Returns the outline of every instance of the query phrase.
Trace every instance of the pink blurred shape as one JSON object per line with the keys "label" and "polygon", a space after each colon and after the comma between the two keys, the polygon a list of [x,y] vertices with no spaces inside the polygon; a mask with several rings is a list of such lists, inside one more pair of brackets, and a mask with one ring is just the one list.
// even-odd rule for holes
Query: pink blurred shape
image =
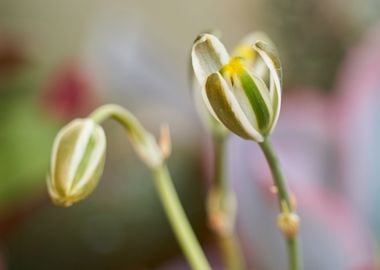
{"label": "pink blurred shape", "polygon": [[336,86],[337,94],[335,100],[335,105],[334,117],[336,139],[339,151],[341,186],[356,208],[372,227],[376,233],[378,242],[380,237],[380,217],[378,213],[378,208],[380,204],[380,198],[378,194],[380,187],[379,177],[380,173],[380,145],[379,141],[380,133],[380,25],[376,25],[365,35],[360,43],[351,49],[338,75]]}
{"label": "pink blurred shape", "polygon": [[60,66],[49,79],[41,97],[43,108],[45,109],[55,117],[63,121],[67,121],[76,117],[83,116],[88,113],[98,105],[100,104],[100,100],[96,92],[97,85],[94,79],[82,65],[76,62],[70,61],[72,62],[67,62]]}

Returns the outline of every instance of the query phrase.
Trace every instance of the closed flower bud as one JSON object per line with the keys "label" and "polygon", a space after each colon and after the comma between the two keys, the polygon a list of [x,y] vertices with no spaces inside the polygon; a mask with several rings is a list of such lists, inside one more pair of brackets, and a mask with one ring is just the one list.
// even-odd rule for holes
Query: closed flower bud
{"label": "closed flower bud", "polygon": [[94,190],[103,171],[105,158],[106,141],[105,134],[101,126],[90,119],[75,119],[63,128],[57,135],[54,142],[51,159],[51,170],[47,180],[49,193],[54,203],[58,205],[67,207],[78,201],[83,199],[87,196]]}
{"label": "closed flower bud", "polygon": [[290,212],[284,212],[279,214],[277,221],[278,228],[282,231],[285,236],[289,237],[293,237],[298,233],[299,229],[300,219],[298,215],[294,213]]}
{"label": "closed flower bud", "polygon": [[194,72],[201,86],[203,100],[211,114],[233,132],[241,137],[261,142],[271,133],[277,122],[279,114],[281,101],[281,69],[279,60],[271,42],[258,40],[259,37],[266,37],[262,34],[251,37],[253,43],[251,47],[243,46],[237,49],[234,57],[230,57],[223,44],[214,36],[210,34],[204,34],[194,42],[192,53],[192,61]]}

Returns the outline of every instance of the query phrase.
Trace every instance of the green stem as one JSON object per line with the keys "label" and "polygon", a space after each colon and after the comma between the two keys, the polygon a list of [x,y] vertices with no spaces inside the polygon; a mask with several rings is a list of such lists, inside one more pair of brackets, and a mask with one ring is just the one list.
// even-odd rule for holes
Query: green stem
{"label": "green stem", "polygon": [[293,269],[295,270],[300,269],[302,268],[300,262],[300,253],[298,250],[299,248],[298,243],[298,239],[295,237],[288,238],[285,240],[287,241],[287,245],[289,260],[289,269]]}
{"label": "green stem", "polygon": [[[183,209],[170,177],[169,171],[163,161],[161,164],[153,167],[148,165],[152,171],[155,181],[154,181],[162,204],[176,237],[189,263],[194,270],[209,270],[211,268],[194,233]],[[144,143],[150,135],[145,130],[138,120],[127,110],[122,107],[117,105],[109,104],[101,107],[92,113],[89,117],[98,123],[100,123],[110,118],[112,118],[122,125],[128,132],[133,143]]]}
{"label": "green stem", "polygon": [[[214,135],[213,139],[214,145],[214,178],[213,185],[210,190],[217,193],[220,199],[218,208],[213,207],[209,209],[217,209],[223,214],[223,218],[228,220],[224,221],[232,224],[232,228],[226,230],[222,232],[217,230],[214,232],[217,237],[218,243],[226,268],[236,270],[245,269],[245,265],[237,237],[234,230],[233,225],[235,222],[235,213],[230,210],[235,206],[231,206],[231,197],[233,193],[228,183],[226,175],[227,162],[226,161],[227,156],[226,153],[226,136],[218,136]],[[218,213],[209,213],[210,216],[218,215]]]}
{"label": "green stem", "polygon": [[[279,161],[271,144],[269,139],[265,139],[262,143],[259,144],[265,156],[270,168],[272,175],[277,191],[280,207],[284,201],[287,207],[290,212],[294,211],[292,203],[291,203],[287,185],[281,170]],[[289,269],[294,270],[299,270],[302,268],[300,263],[298,243],[297,235],[292,236],[286,236],[288,255]]]}
{"label": "green stem", "polygon": [[171,180],[170,175],[166,166],[161,166],[153,170],[153,174],[155,178],[155,183],[159,196],[177,238],[189,262],[193,269],[202,270],[211,269],[207,260],[193,231],[188,221]]}
{"label": "green stem", "polygon": [[214,157],[214,181],[213,183],[215,186],[221,193],[223,196],[221,197],[225,199],[221,201],[224,203],[226,202],[225,198],[229,191],[228,180],[227,182],[226,171],[226,157],[227,159],[226,150],[226,137],[224,136],[215,136],[213,137]]}
{"label": "green stem", "polygon": [[134,115],[124,108],[118,105],[112,104],[108,104],[100,107],[93,112],[89,117],[95,121],[95,122],[100,123],[110,118],[112,118],[122,125],[128,132],[135,135],[138,139],[143,140],[146,135],[146,131]]}
{"label": "green stem", "polygon": [[235,234],[231,232],[231,234],[222,235],[218,236],[218,243],[219,247],[223,254],[223,258],[226,269],[234,270],[245,269],[245,264],[242,255],[241,255],[239,243],[237,238]]}

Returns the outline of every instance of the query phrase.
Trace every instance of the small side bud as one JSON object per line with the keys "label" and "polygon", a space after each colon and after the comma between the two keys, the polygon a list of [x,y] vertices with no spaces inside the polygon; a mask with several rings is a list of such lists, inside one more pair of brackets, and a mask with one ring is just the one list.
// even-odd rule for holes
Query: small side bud
{"label": "small side bud", "polygon": [[272,185],[269,190],[271,190],[269,191],[273,194],[277,194],[278,192],[278,188],[274,185]]}
{"label": "small side bud", "polygon": [[101,126],[90,119],[75,119],[60,130],[55,139],[51,159],[51,165],[50,174],[47,179],[48,189],[50,195],[54,203],[60,206],[68,207],[74,203],[87,197],[95,188],[103,172],[105,158],[106,140],[105,134]]}
{"label": "small side bud", "polygon": [[208,219],[209,225],[212,230],[220,236],[224,236],[232,233],[235,225],[237,204],[236,199],[231,192],[228,194],[222,202],[222,195],[218,189],[211,189],[208,195],[207,203]]}
{"label": "small side bud", "polygon": [[299,230],[300,219],[298,215],[292,212],[283,212],[281,213],[280,213],[277,219],[277,224],[278,228],[282,231],[285,236],[290,237],[296,236]]}
{"label": "small side bud", "polygon": [[165,125],[162,125],[160,130],[159,145],[160,149],[164,159],[166,159],[170,156],[171,152],[171,141],[170,130],[167,124],[163,124]]}

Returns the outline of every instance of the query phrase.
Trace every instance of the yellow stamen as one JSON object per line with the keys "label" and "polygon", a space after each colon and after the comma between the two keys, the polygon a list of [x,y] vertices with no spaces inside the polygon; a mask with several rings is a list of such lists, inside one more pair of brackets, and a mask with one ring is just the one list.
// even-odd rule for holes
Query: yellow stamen
{"label": "yellow stamen", "polygon": [[233,59],[232,57],[228,64],[224,65],[221,70],[221,73],[224,75],[228,74],[231,75],[236,74],[242,71],[243,70],[245,65],[244,64],[243,59],[238,57],[234,57]]}
{"label": "yellow stamen", "polygon": [[251,47],[246,45],[241,45],[236,48],[234,55],[243,59],[247,61],[253,62],[256,58],[257,54],[255,50]]}

